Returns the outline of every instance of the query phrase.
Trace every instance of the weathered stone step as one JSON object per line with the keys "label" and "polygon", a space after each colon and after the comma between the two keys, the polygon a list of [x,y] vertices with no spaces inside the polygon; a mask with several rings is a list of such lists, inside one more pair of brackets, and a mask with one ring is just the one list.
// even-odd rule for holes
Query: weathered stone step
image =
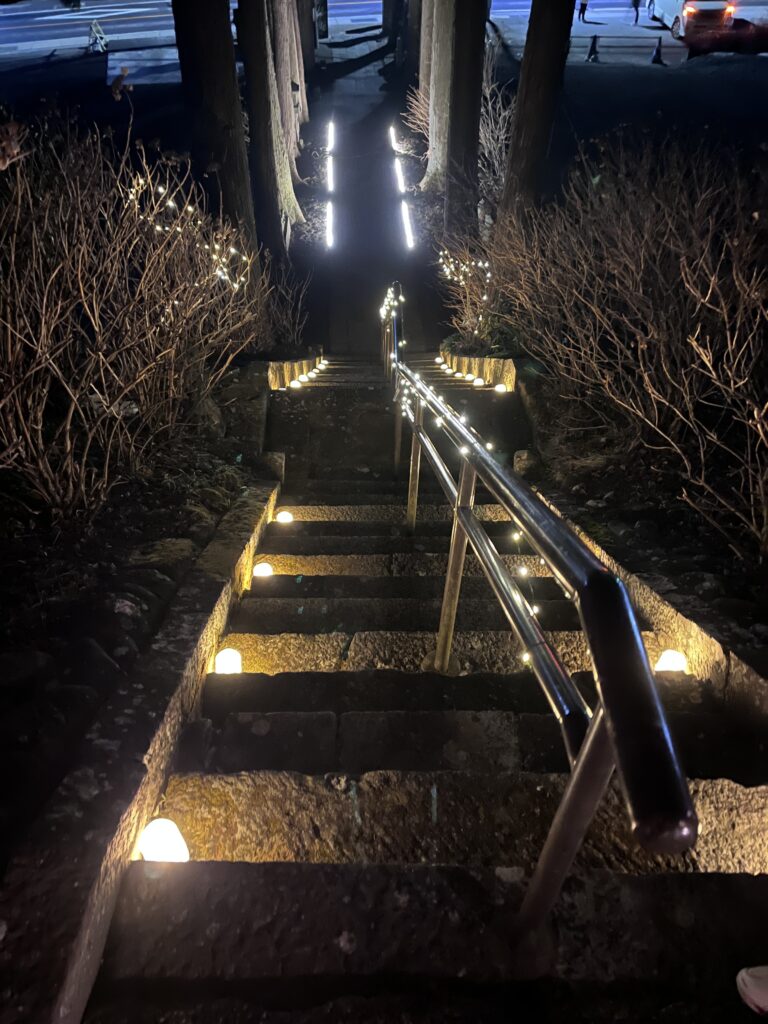
{"label": "weathered stone step", "polygon": [[500,710],[541,713],[547,710],[548,705],[532,673],[524,671],[504,676],[485,673],[453,677],[432,673],[413,674],[389,670],[374,671],[223,675],[209,674],[203,689],[201,714],[220,723],[228,714],[242,712],[331,711],[337,714],[354,711],[421,710]]}
{"label": "weathered stone step", "polygon": [[[229,633],[221,641],[221,647],[234,647],[241,652],[243,672],[333,671],[388,668],[420,673],[423,660],[435,650],[435,632],[377,631],[362,631],[354,633],[281,633],[277,634]],[[458,631],[454,637],[452,653],[462,671],[478,671],[505,674],[516,672],[524,667],[522,647],[510,631]],[[592,665],[585,638],[581,632],[562,630],[544,634],[558,651],[568,672],[586,671]],[[651,648],[651,657],[655,654],[653,637],[646,635],[646,646]]]}
{"label": "weathered stone step", "polygon": [[[426,552],[398,552],[387,554],[264,554],[257,552],[257,560],[269,562],[275,574],[298,576],[345,576],[444,577],[447,566],[447,553]],[[527,587],[534,577],[549,577],[550,573],[546,566],[542,566],[538,557],[529,555],[501,555],[503,562],[513,574],[521,576]],[[464,569],[465,576],[483,576],[483,570],[474,554],[467,554]]]}
{"label": "weathered stone step", "polygon": [[[233,613],[229,627],[233,632],[271,634],[288,632],[321,633],[335,632],[354,633],[365,631],[423,630],[436,633],[439,625],[442,599],[404,598],[397,600],[362,598],[268,598],[256,589],[245,596]],[[496,600],[465,599],[458,606],[456,628],[460,630],[503,630],[509,626],[507,620]],[[562,598],[556,601],[541,601],[536,604],[536,616],[542,628],[549,631],[563,630],[578,631],[580,626],[577,610],[573,603]]]}
{"label": "weathered stone step", "polygon": [[[403,504],[381,505],[304,505],[290,506],[281,501],[280,508],[291,513],[296,521],[328,521],[375,522],[402,525],[404,521],[405,510]],[[507,522],[513,528],[508,515],[502,507],[497,504],[477,504],[474,510],[478,520],[492,522]],[[418,511],[417,522],[451,521],[453,514],[452,509],[447,506],[426,505]]]}
{"label": "weathered stone step", "polygon": [[[405,506],[402,506],[402,518],[400,522],[368,520],[359,521],[349,520],[318,520],[314,519],[284,523],[272,521],[264,532],[264,540],[270,542],[279,540],[340,537],[347,538],[404,538],[417,541],[436,538],[443,540],[450,539],[453,524],[449,517],[438,520],[419,522],[414,532],[409,531],[405,523]],[[514,550],[523,553],[531,553],[530,547],[520,536],[515,540],[513,535],[517,533],[513,523],[502,521],[492,521],[485,524],[486,531],[495,543],[508,539],[514,541]],[[285,506],[281,502],[280,509]]]}
{"label": "weathered stone step", "polygon": [[[386,524],[376,524],[376,531],[368,534],[357,535],[353,534],[345,535],[303,534],[281,535],[279,531],[268,531],[259,549],[259,555],[282,554],[332,555],[340,554],[446,553],[450,545],[450,536],[422,534],[391,536]],[[493,539],[499,553],[513,555],[520,550],[521,545],[512,540],[508,524],[500,524],[508,527],[506,531]]]}
{"label": "weathered stone step", "polygon": [[500,983],[532,974],[575,984],[675,984],[679,992],[733,993],[733,975],[740,965],[759,962],[764,953],[764,926],[768,909],[768,880],[742,876],[694,875],[619,877],[600,871],[568,882],[555,917],[556,937],[549,930],[530,951],[515,950],[510,933],[523,885],[515,869],[468,871],[453,867],[389,867],[382,865],[231,864],[199,863],[158,865],[132,862],[123,880],[102,967],[102,989],[124,983],[128,1000],[142,983],[158,992],[164,982],[177,997],[182,983],[196,986],[186,996],[199,997],[201,991],[239,995],[244,985],[305,1006],[314,985],[326,980],[326,997],[348,993],[355,985],[389,987],[403,995],[416,983]]}
{"label": "weathered stone step", "polygon": [[[175,821],[186,839],[192,860],[325,862],[329,863],[450,864],[481,866],[504,864],[532,870],[564,791],[566,775],[517,772],[489,774],[460,771],[426,772],[375,771],[359,775],[347,774],[309,775],[290,772],[257,771],[252,773],[171,775],[160,812]],[[746,788],[728,780],[692,780],[691,790],[701,825],[696,849],[678,857],[653,856],[634,844],[618,787],[612,787],[602,803],[577,860],[577,870],[601,868],[624,872],[692,871],[765,873],[768,869],[768,787]]]}
{"label": "weathered stone step", "polygon": [[[733,989],[685,991],[671,982],[662,987],[658,982],[623,982],[599,987],[571,985],[551,979],[513,983],[459,986],[444,980],[415,985],[400,977],[391,992],[380,992],[381,985],[373,985],[375,992],[363,994],[358,978],[354,986],[356,994],[329,997],[327,984],[310,985],[302,978],[300,1006],[290,1009],[288,992],[283,995],[270,983],[262,994],[255,993],[251,998],[184,994],[169,984],[170,993],[158,993],[154,984],[146,995],[133,983],[105,985],[105,990],[91,1002],[84,1024],[143,1024],[150,1021],[171,1024],[327,1024],[510,1024],[510,1006],[514,1006],[514,1024],[658,1024],[748,1024],[754,1017],[740,1004]],[[308,1005],[314,987],[318,988],[317,1000]]]}
{"label": "weathered stone step", "polygon": [[[312,575],[296,577],[275,575],[270,577],[260,577],[253,580],[252,591],[262,597],[343,598],[357,598],[398,600],[412,598],[425,600],[442,599],[445,583],[444,576],[324,576]],[[536,602],[560,600],[564,595],[554,577],[529,577],[521,584],[529,600]],[[484,577],[468,576],[462,582],[460,600],[495,600],[491,588]]]}
{"label": "weathered stone step", "polygon": [[[221,728],[212,733],[209,747],[200,746],[197,761],[184,763],[183,770],[243,771],[275,770],[317,774],[333,772],[361,773],[375,770],[499,772],[517,770],[551,773],[569,771],[558,723],[551,714],[532,714],[493,709],[489,710],[400,710],[335,713],[331,711],[245,712],[230,715]],[[742,730],[723,722],[721,716],[702,714],[669,714],[668,721],[684,770],[689,777],[733,779],[747,785],[768,780],[759,752]]]}

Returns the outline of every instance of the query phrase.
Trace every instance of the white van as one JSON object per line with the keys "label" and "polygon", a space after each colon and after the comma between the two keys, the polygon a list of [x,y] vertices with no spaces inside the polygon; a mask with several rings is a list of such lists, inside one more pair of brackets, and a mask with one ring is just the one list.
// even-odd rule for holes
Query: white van
{"label": "white van", "polygon": [[670,29],[673,37],[678,39],[695,30],[714,30],[731,27],[737,6],[725,0],[691,0],[685,3],[678,0],[647,0],[647,11],[651,20],[659,21]]}

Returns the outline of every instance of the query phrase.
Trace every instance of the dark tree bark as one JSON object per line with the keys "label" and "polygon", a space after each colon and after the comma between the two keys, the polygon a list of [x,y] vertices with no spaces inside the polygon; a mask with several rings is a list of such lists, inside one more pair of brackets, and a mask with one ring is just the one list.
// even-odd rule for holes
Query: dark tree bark
{"label": "dark tree bark", "polygon": [[313,14],[313,0],[298,0],[298,12],[302,51],[305,74],[309,74],[314,69],[316,60],[315,37],[315,30]]}
{"label": "dark tree bark", "polygon": [[414,78],[418,73],[420,65],[420,43],[422,20],[422,0],[408,0],[406,52],[407,56],[406,65],[409,78]]}
{"label": "dark tree bark", "polygon": [[298,84],[298,93],[294,97],[295,102],[298,101],[298,113],[299,123],[303,124],[309,122],[309,111],[304,70],[304,64],[301,46],[301,39],[297,0],[290,0],[290,14],[292,23],[293,35],[291,51],[292,75],[292,83]]}
{"label": "dark tree bark", "polygon": [[246,77],[245,96],[249,119],[250,147],[250,162],[253,185],[254,203],[257,215],[259,242],[281,261],[287,256],[279,183],[278,154],[273,131],[273,115],[269,77],[271,59],[266,8],[266,0],[239,0],[236,18],[238,41],[244,64]]}
{"label": "dark tree bark", "polygon": [[569,45],[574,6],[572,0],[533,0],[516,101],[516,112],[501,205],[502,210],[510,210],[518,203],[530,203],[538,198],[547,158]]}
{"label": "dark tree bark", "polygon": [[430,73],[429,100],[430,123],[429,130],[429,155],[427,169],[421,185],[423,189],[443,190],[445,186],[447,167],[448,130],[450,115],[451,71],[453,56],[453,36],[456,5],[465,4],[469,0],[434,0],[431,68]]}
{"label": "dark tree bark", "polygon": [[291,164],[291,170],[294,180],[298,180],[298,174],[296,170],[295,159],[299,151],[299,129],[293,97],[292,86],[292,66],[293,26],[287,0],[270,0],[272,18],[274,62],[284,139]]}
{"label": "dark tree bark", "polygon": [[435,0],[422,0],[422,17],[420,35],[419,82],[419,89],[428,96],[430,87],[430,80],[432,57],[434,10]]}
{"label": "dark tree bark", "polygon": [[486,13],[484,4],[456,2],[454,13],[453,50],[451,74],[450,117],[448,131],[446,197],[444,214],[446,235],[462,232],[475,232],[477,225],[479,131],[485,46],[485,29]]}
{"label": "dark tree bark", "polygon": [[193,155],[197,166],[205,172],[216,170],[221,192],[221,213],[241,227],[253,245],[257,243],[242,111],[236,74],[234,46],[231,32],[228,0],[173,0],[172,4],[185,101],[194,129]]}

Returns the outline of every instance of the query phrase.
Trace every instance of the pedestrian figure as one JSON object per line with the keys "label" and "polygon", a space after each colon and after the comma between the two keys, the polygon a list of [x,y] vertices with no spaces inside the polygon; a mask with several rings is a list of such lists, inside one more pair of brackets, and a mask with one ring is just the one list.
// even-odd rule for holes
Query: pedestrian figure
{"label": "pedestrian figure", "polygon": [[582,0],[579,4],[578,21],[585,22],[585,17],[587,10],[588,4],[588,0]]}
{"label": "pedestrian figure", "polygon": [[639,20],[640,0],[631,0],[632,6],[634,10],[634,24],[637,25]]}

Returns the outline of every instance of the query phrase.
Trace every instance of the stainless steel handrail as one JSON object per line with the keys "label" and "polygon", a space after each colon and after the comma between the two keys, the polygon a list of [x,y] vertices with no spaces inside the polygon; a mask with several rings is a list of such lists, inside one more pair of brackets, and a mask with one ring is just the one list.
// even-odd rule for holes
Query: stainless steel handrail
{"label": "stainless steel handrail", "polygon": [[[466,549],[470,544],[509,622],[524,647],[526,658],[559,722],[572,772],[529,887],[519,918],[521,930],[536,929],[552,909],[615,767],[635,839],[654,853],[677,854],[694,846],[698,829],[696,814],[659,698],[636,618],[624,585],[525,481],[498,464],[475,431],[425,382],[399,359],[396,340],[401,298],[391,288],[386,313],[394,342],[386,353],[388,369],[395,382],[395,396],[401,407],[395,423],[409,422],[413,430],[407,523],[415,528],[421,454],[434,470],[455,512],[434,665],[439,672],[448,670]],[[556,578],[577,608],[593,665],[598,701],[593,715],[474,511],[475,484],[479,478]],[[424,425],[429,411],[461,456],[458,486]],[[399,431],[396,438],[396,464],[399,460]]]}

